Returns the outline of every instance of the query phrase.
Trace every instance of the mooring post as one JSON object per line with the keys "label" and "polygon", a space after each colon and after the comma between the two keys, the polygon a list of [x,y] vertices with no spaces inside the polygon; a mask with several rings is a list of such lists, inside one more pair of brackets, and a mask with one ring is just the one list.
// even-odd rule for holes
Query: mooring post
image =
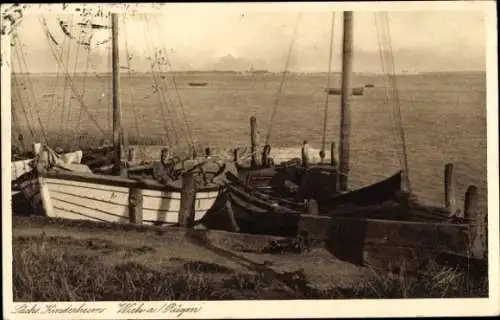
{"label": "mooring post", "polygon": [[239,159],[239,149],[237,148],[236,147],[233,151],[233,161],[236,165],[238,163]]}
{"label": "mooring post", "polygon": [[319,211],[318,205],[316,200],[311,198],[306,200],[306,210],[307,214],[314,215],[318,215]]}
{"label": "mooring post", "polygon": [[456,189],[455,182],[454,167],[452,163],[445,164],[445,174],[444,178],[445,194],[445,206],[448,211],[452,214],[456,213],[456,200],[455,193]]}
{"label": "mooring post", "polygon": [[257,126],[256,117],[251,115],[250,120],[250,124],[251,144],[251,167],[256,169],[257,165],[256,153],[257,135]]}
{"label": "mooring post", "polygon": [[261,164],[263,168],[267,168],[270,167],[270,163],[269,156],[271,148],[272,147],[268,144],[266,144],[263,149],[261,160]]}
{"label": "mooring post", "polygon": [[472,185],[468,187],[468,188],[465,194],[464,207],[464,218],[471,221],[470,232],[470,250],[473,257],[481,259],[486,258],[487,246],[487,213],[480,211],[479,206],[478,190],[476,186]]}
{"label": "mooring post", "polygon": [[336,167],[337,165],[335,157],[335,149],[336,145],[335,142],[332,141],[331,143],[330,150],[330,164],[332,167]]}
{"label": "mooring post", "polygon": [[130,163],[134,163],[136,160],[136,149],[134,147],[130,147],[128,151],[128,162]]}
{"label": "mooring post", "polygon": [[129,192],[129,200],[128,198],[129,206],[129,221],[131,224],[142,225],[143,219],[143,200],[142,189],[136,188],[131,188]]}
{"label": "mooring post", "polygon": [[187,228],[193,228],[194,224],[195,209],[196,193],[196,188],[194,176],[193,171],[189,171],[182,174],[182,184],[180,205],[179,216],[179,226]]}
{"label": "mooring post", "polygon": [[301,151],[302,165],[303,167],[307,168],[309,165],[309,148],[308,141],[304,141],[303,144]]}
{"label": "mooring post", "polygon": [[39,154],[41,150],[41,143],[33,143],[33,147],[32,145],[33,151],[35,156],[39,155]]}

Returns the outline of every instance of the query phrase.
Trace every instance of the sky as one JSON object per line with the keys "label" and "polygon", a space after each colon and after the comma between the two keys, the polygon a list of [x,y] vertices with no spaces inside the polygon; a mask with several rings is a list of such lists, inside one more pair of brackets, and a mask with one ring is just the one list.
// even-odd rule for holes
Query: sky
{"label": "sky", "polygon": [[[203,10],[202,6],[186,8],[173,6],[158,13],[136,14],[121,14],[119,23],[121,64],[126,65],[128,52],[132,70],[142,72],[150,70],[149,59],[157,49],[166,51],[173,70],[245,70],[249,68],[284,71],[290,46],[293,41],[287,70],[305,72],[326,72],[328,68],[332,18],[334,19],[332,71],[341,71],[342,12],[338,11],[334,13],[320,8],[300,13],[293,10],[250,10],[243,4],[233,10]],[[392,50],[397,71],[421,72],[485,70],[485,52],[486,40],[484,11],[454,10],[391,11],[386,12]],[[74,23],[83,19],[78,15],[43,13],[27,14],[17,29],[17,38],[12,51],[14,60],[23,55],[30,72],[57,72],[57,64],[49,44],[55,44],[48,40],[41,23],[42,16],[57,44],[56,49],[72,47],[66,62],[73,70],[103,72],[109,71],[110,66],[108,57],[110,42],[95,45],[110,38],[110,30],[94,31],[90,53],[65,35],[58,24],[58,19],[70,24],[70,34],[79,36],[83,30]],[[354,54],[353,69],[357,72],[381,72],[378,38],[384,33],[375,24],[375,11],[354,11]],[[109,25],[109,18],[93,18],[93,22]]]}

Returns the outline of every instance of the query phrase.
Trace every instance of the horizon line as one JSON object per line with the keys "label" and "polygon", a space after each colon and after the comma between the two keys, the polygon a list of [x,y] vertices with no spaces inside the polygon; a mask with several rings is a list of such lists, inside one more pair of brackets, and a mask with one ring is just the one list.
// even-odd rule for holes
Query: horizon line
{"label": "horizon line", "polygon": [[[255,72],[244,70],[169,70],[171,71],[155,72],[160,74],[179,73],[228,73],[251,74],[281,74],[285,72],[291,74],[329,74],[325,71],[275,71],[259,70]],[[435,74],[438,73],[483,73],[488,70],[483,69],[475,69],[471,70],[447,70],[425,71],[408,71],[396,72],[396,74],[401,75]],[[61,72],[18,72],[12,71],[11,74],[17,74],[26,75],[30,74],[37,75],[56,75]],[[380,72],[353,72],[354,74],[361,75],[383,75],[386,73]],[[112,74],[112,71],[102,72],[85,72],[75,72],[72,74],[95,74],[99,75],[104,74]],[[147,74],[152,73],[149,71],[132,71],[133,74]],[[339,70],[334,72],[330,74],[343,74]],[[125,73],[128,71],[124,71],[121,73]]]}

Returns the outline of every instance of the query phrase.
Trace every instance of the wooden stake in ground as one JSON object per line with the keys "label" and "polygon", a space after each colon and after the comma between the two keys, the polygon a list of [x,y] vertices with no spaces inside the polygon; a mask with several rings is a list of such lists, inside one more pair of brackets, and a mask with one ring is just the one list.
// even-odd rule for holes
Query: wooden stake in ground
{"label": "wooden stake in ground", "polygon": [[256,118],[257,117],[254,116],[250,117],[250,121],[251,149],[251,167],[256,169],[257,165],[256,145],[257,143],[257,125]]}
{"label": "wooden stake in ground", "polygon": [[456,197],[455,195],[456,187],[454,171],[454,167],[452,163],[445,164],[444,188],[445,186],[445,206],[448,211],[453,215],[456,211]]}
{"label": "wooden stake in ground", "polygon": [[182,174],[182,185],[180,206],[179,215],[179,225],[188,229],[194,226],[195,207],[196,195],[196,187],[195,183],[194,174],[191,170]]}

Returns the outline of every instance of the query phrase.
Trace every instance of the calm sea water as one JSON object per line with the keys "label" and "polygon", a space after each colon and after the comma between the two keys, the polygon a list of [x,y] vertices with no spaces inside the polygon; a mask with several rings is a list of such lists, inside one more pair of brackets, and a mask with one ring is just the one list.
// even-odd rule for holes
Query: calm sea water
{"label": "calm sea water", "polygon": [[[457,194],[461,202],[468,185],[477,185],[482,196],[482,206],[486,207],[486,82],[484,73],[466,74],[436,74],[403,76],[398,78],[398,89],[407,144],[409,171],[413,191],[425,202],[441,204],[444,198],[443,181],[444,166],[448,162],[454,162],[457,176]],[[280,75],[257,75],[197,74],[192,75],[165,76],[162,80],[169,89],[163,91],[163,95],[155,91],[153,78],[149,75],[123,76],[121,80],[124,129],[131,135],[158,138],[185,143],[184,114],[194,138],[199,144],[216,148],[227,148],[237,146],[249,146],[249,116],[256,115],[262,143],[268,130],[268,124],[275,106],[281,79]],[[375,84],[375,88],[366,88],[364,96],[353,96],[351,106],[351,164],[350,187],[356,187],[373,182],[391,174],[400,168],[394,142],[393,119],[391,115],[394,103],[386,98],[385,79],[379,76],[355,76],[353,85]],[[274,155],[299,156],[301,142],[307,139],[312,147],[320,149],[321,145],[325,103],[326,75],[289,75],[282,89],[270,138]],[[64,83],[62,77],[50,76],[36,76],[26,77],[18,75],[13,81],[12,95],[15,115],[22,126],[27,127],[21,107],[31,110],[32,115],[38,114],[45,130],[52,133],[62,133],[67,137],[83,134],[99,135],[97,127],[86,112],[82,112],[74,93]],[[100,126],[109,133],[111,109],[110,76],[79,76],[73,80],[79,94],[83,94],[85,104]],[[340,96],[330,96],[329,101],[326,140],[338,142]],[[208,82],[206,87],[190,87],[189,82]],[[339,79],[334,77],[331,86],[338,86]],[[161,101],[166,101],[168,106],[161,110]]]}

